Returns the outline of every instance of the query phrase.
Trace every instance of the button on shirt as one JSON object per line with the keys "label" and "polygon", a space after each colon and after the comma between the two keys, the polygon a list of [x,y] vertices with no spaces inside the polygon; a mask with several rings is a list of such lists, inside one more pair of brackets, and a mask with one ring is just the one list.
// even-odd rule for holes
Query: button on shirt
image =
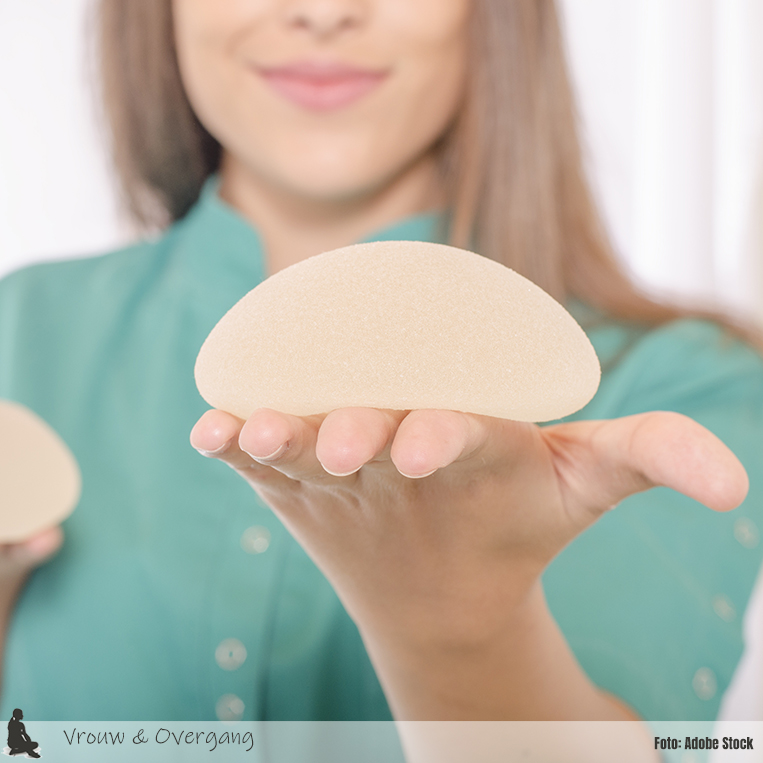
{"label": "button on shirt", "polygon": [[[218,198],[214,178],[191,213],[159,239],[101,257],[31,266],[0,281],[0,397],[22,402],[50,422],[74,451],[84,475],[79,508],[64,523],[65,543],[61,553],[31,576],[18,601],[6,644],[0,717],[9,717],[16,706],[38,720],[387,720],[392,715],[357,630],[329,583],[255,492],[224,465],[196,454],[187,441],[193,425],[207,407],[194,386],[193,363],[204,339],[224,312],[265,277],[263,253],[257,234],[245,220]],[[761,559],[758,528],[763,526],[763,362],[754,352],[708,323],[686,319],[652,331],[603,319],[582,305],[571,304],[602,359],[603,381],[594,401],[572,418],[611,418],[656,408],[688,413],[717,434],[736,452],[750,473],[751,492],[742,509],[719,515],[674,492],[661,488],[627,499],[567,547],[551,564],[543,578],[549,605],[580,663],[597,684],[621,697],[646,718],[700,720],[714,717],[742,652],[742,618]],[[439,240],[437,216],[413,217],[376,235],[373,239]]]}

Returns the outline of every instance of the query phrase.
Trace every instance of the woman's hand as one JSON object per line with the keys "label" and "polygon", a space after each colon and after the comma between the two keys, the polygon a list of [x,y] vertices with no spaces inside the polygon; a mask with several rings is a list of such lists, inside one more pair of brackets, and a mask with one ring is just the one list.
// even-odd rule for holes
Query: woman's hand
{"label": "woman's hand", "polygon": [[49,528],[22,542],[10,544],[0,544],[0,689],[2,684],[1,675],[5,637],[12,612],[17,596],[30,572],[57,552],[63,543],[63,533],[60,527]]}
{"label": "woman's hand", "polygon": [[57,526],[42,531],[25,541],[9,544],[0,544],[0,656],[1,658],[5,631],[17,595],[30,572],[55,554],[61,547],[63,540],[63,531]]}
{"label": "woman's hand", "polygon": [[41,564],[57,552],[63,543],[63,533],[60,527],[56,526],[42,531],[27,540],[11,544],[0,544],[0,588],[7,589],[8,582],[20,578],[24,578],[32,569]]}
{"label": "woman's hand", "polygon": [[[485,699],[485,684],[459,709],[468,672],[450,687],[439,678],[450,656],[457,655],[451,675],[489,655],[485,669],[500,670],[501,655],[523,654],[532,664],[535,651],[540,671],[563,646],[543,602],[539,579],[548,562],[570,541],[626,496],[661,484],[676,489],[721,512],[735,508],[747,494],[747,476],[738,460],[714,435],[689,418],[674,413],[656,412],[608,421],[584,421],[547,427],[443,410],[396,411],[352,408],[301,418],[260,408],[246,423],[218,410],[205,413],[190,436],[194,447],[229,464],[244,477],[275,512],[326,575],[358,625],[393,706],[405,717],[538,717],[587,717],[599,715],[593,693],[582,702],[580,679],[567,659],[569,693],[556,686],[533,698],[533,687],[542,684],[541,675],[528,671],[526,691],[503,690],[515,696]],[[432,677],[433,686],[416,689],[404,674]],[[506,663],[516,685],[523,677]]]}

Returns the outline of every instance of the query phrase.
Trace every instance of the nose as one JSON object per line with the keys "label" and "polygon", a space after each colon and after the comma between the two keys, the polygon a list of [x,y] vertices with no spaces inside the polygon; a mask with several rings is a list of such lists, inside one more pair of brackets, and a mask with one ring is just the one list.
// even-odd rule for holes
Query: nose
{"label": "nose", "polygon": [[368,11],[367,0],[289,0],[285,4],[285,20],[291,28],[307,32],[316,37],[325,39],[362,26],[366,19]]}

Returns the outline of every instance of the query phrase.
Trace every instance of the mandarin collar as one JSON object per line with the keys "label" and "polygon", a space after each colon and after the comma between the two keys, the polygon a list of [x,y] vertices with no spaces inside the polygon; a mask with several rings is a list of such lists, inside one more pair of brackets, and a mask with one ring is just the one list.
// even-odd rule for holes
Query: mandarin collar
{"label": "mandarin collar", "polygon": [[[239,283],[247,283],[252,287],[266,278],[266,262],[262,239],[255,227],[237,210],[219,196],[220,177],[214,174],[205,182],[197,202],[187,215],[177,226],[177,235],[187,261],[201,277],[215,280],[226,275]],[[430,212],[409,216],[362,239],[358,243],[394,240],[428,241],[438,243],[445,243],[446,217],[443,213]]]}
{"label": "mandarin collar", "polygon": [[[203,186],[198,200],[185,218],[177,224],[175,230],[185,262],[208,287],[215,283],[221,291],[237,299],[266,278],[266,264],[262,240],[256,228],[237,210],[219,196],[220,177],[215,173],[207,179]],[[409,216],[362,239],[357,243],[397,240],[424,241],[447,244],[448,215],[444,213],[431,212]],[[590,330],[605,318],[602,314],[574,298],[569,298],[564,306],[586,330]]]}

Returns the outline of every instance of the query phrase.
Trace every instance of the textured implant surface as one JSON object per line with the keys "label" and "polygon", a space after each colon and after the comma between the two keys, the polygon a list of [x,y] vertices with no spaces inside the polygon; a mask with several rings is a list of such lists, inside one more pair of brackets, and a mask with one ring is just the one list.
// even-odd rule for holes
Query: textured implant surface
{"label": "textured implant surface", "polygon": [[455,410],[523,421],[548,421],[573,413],[593,398],[600,379],[599,361],[585,333],[563,307],[533,283],[499,263],[470,252],[438,244],[399,241],[360,244],[317,255],[278,272],[254,288],[223,317],[207,338],[197,358],[195,376],[200,393],[209,404],[245,419],[260,406],[302,416],[355,406],[405,410],[433,408]]}
{"label": "textured implant surface", "polygon": [[11,543],[24,540],[44,529],[58,524],[72,512],[79,498],[81,485],[80,472],[74,457],[66,445],[51,427],[30,410],[16,403],[0,400],[0,543]]}

